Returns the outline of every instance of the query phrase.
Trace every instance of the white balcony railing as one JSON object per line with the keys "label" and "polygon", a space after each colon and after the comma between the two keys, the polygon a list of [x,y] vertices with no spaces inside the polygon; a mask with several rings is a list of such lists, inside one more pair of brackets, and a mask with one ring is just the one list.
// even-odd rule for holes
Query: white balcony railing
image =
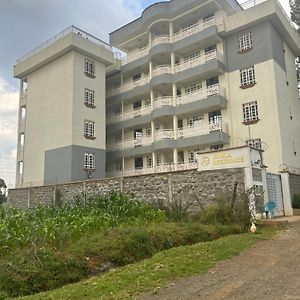
{"label": "white balcony railing", "polygon": [[197,162],[193,162],[191,163],[180,163],[176,164],[172,163],[168,163],[162,164],[158,166],[152,167],[139,168],[133,169],[129,169],[121,171],[117,171],[107,172],[107,177],[113,177],[130,176],[145,175],[155,173],[161,173],[178,171],[185,170],[190,170],[199,168]]}
{"label": "white balcony railing", "polygon": [[123,121],[136,118],[142,116],[149,115],[151,112],[151,105],[147,105],[140,108],[139,108],[115,115],[108,115],[107,119],[107,123],[110,124],[117,122]]}
{"label": "white balcony railing", "polygon": [[217,60],[223,61],[223,55],[216,50],[211,50],[213,51],[208,52],[204,55],[187,60],[186,60],[175,65],[175,73],[187,70],[195,67],[201,65],[205,64],[211,61]]}
{"label": "white balcony railing", "polygon": [[179,29],[178,31],[174,33],[173,40],[175,42],[189,36],[199,32],[203,31],[208,28],[217,24],[216,23],[215,17],[212,17],[208,19],[203,21],[204,20],[201,20],[198,22],[187,27]]}
{"label": "white balcony railing", "polygon": [[159,44],[166,43],[170,43],[171,41],[171,40],[169,35],[158,35],[160,36],[155,36],[152,40],[152,47],[153,47]]}
{"label": "white balcony railing", "polygon": [[146,47],[140,48],[138,50],[128,53],[127,58],[123,60],[123,64],[129,63],[145,56],[149,53],[149,48],[147,45]]}
{"label": "white balcony railing", "polygon": [[152,77],[158,76],[164,74],[172,74],[172,69],[171,65],[160,65],[153,68],[153,70]]}
{"label": "white balcony railing", "polygon": [[223,122],[220,121],[220,122],[213,123],[196,126],[184,128],[179,128],[178,131],[178,138],[185,138],[203,135],[205,135],[215,131],[218,131],[227,132],[227,123]]}
{"label": "white balcony railing", "polygon": [[149,83],[149,75],[147,74],[141,74],[143,75],[139,78],[134,80],[132,79],[128,80],[123,82],[123,86],[120,86],[107,91],[107,96],[113,96],[121,93],[124,92],[132,90],[137,87],[143,86]]}
{"label": "white balcony railing", "polygon": [[173,97],[171,96],[161,96],[163,97],[158,97],[154,99],[154,108],[158,108],[166,106],[173,106]]}
{"label": "white balcony railing", "polygon": [[225,96],[225,88],[220,86],[219,84],[216,84],[209,86],[206,88],[200,89],[194,92],[190,93],[183,94],[179,96],[177,96],[177,104],[179,105],[196,101],[205,99],[209,97],[209,96],[218,95]]}
{"label": "white balcony railing", "polygon": [[173,129],[160,129],[162,130],[157,130],[155,133],[155,141],[170,139],[174,139],[174,133]]}
{"label": "white balcony railing", "polygon": [[108,150],[110,150],[114,151],[127,149],[150,145],[152,142],[152,138],[150,137],[145,137],[147,138],[129,139],[123,141],[125,142],[122,142],[111,144],[107,146]]}

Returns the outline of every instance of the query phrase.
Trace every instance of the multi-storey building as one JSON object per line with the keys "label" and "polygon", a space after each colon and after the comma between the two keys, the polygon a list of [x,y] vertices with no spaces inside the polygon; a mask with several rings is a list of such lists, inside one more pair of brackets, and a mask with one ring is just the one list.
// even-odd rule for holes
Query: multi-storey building
{"label": "multi-storey building", "polygon": [[[26,101],[21,97],[18,167],[18,174],[24,182],[39,181],[47,182],[85,179],[104,175],[105,151],[106,153],[106,176],[140,174],[189,168],[195,166],[197,152],[237,146],[247,143],[265,150],[265,162],[273,173],[279,171],[281,164],[300,168],[300,105],[295,64],[295,58],[300,55],[300,37],[277,0],[268,0],[244,10],[235,0],[174,0],[155,4],[147,8],[140,18],[110,33],[110,44],[128,54],[122,59],[114,58],[107,45],[86,39],[82,34],[70,33],[43,50],[18,63],[15,68],[15,75],[28,85],[28,95]],[[81,46],[73,48],[65,43],[58,55],[52,48],[57,48],[65,39],[73,37]],[[84,67],[99,72],[93,80],[84,73]],[[23,109],[26,105],[27,112],[25,130],[22,130]],[[106,65],[106,98],[105,102],[104,73]]]}

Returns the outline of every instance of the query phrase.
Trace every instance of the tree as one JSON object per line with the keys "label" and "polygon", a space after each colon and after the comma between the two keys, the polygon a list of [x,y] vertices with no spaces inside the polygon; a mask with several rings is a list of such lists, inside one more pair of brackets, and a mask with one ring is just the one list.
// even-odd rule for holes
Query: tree
{"label": "tree", "polygon": [[6,189],[7,187],[4,180],[0,178],[0,204],[3,204],[1,203],[6,202]]}
{"label": "tree", "polygon": [[294,23],[298,25],[298,31],[300,34],[300,0],[289,0],[289,2],[291,10],[291,18]]}

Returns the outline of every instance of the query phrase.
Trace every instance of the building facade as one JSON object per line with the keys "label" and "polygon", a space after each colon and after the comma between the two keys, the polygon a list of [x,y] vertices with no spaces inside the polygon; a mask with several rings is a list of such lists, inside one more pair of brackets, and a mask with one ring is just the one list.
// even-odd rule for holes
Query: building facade
{"label": "building facade", "polygon": [[125,52],[126,56],[120,60],[109,46],[82,35],[80,30],[69,33],[44,49],[24,59],[15,66],[15,76],[21,79],[20,111],[17,180],[20,186],[35,182],[71,181],[104,176],[133,175],[187,169],[194,167],[199,152],[240,146],[246,143],[265,150],[265,162],[271,172],[278,172],[282,165],[300,168],[300,105],[295,64],[296,57],[300,55],[300,38],[277,0],[268,0],[244,10],[235,0],[174,0],[154,4],[147,8],[139,18],[110,34],[110,45]]}

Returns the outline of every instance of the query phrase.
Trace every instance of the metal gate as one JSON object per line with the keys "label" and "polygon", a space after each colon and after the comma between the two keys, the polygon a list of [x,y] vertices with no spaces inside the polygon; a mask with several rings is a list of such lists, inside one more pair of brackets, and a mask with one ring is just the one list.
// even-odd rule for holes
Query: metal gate
{"label": "metal gate", "polygon": [[283,216],[284,214],[283,198],[282,189],[281,178],[279,174],[277,174],[267,173],[267,185],[268,197],[269,201],[273,201],[276,204],[275,213],[276,216]]}

